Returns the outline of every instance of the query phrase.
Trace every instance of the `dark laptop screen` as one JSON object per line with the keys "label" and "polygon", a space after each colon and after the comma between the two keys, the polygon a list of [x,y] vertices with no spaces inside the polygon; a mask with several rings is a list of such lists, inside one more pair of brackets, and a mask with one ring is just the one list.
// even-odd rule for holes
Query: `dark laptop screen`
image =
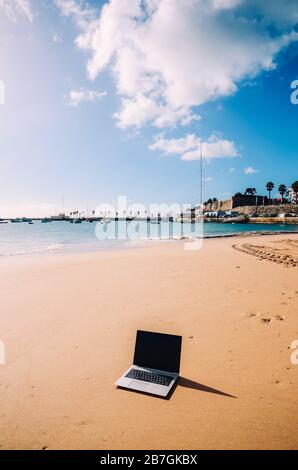
{"label": "dark laptop screen", "polygon": [[137,331],[134,359],[134,365],[141,367],[156,369],[170,372],[179,373],[182,337],[174,335],[156,333],[141,331]]}

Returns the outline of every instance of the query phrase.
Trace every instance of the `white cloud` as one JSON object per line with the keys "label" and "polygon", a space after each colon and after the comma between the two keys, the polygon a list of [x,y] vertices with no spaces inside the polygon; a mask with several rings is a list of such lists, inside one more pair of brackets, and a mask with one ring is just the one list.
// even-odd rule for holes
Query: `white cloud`
{"label": "white cloud", "polygon": [[30,2],[29,0],[0,0],[0,14],[3,13],[8,17],[11,22],[16,22],[18,16],[25,16],[31,23],[33,20],[33,15]]}
{"label": "white cloud", "polygon": [[87,2],[83,0],[54,0],[55,4],[63,16],[70,17],[74,20],[78,27],[86,31],[90,26],[90,25],[95,19],[96,11],[93,7],[92,9]]}
{"label": "white cloud", "polygon": [[97,100],[102,98],[107,95],[107,92],[103,91],[105,92],[92,91],[85,88],[82,88],[78,90],[71,90],[69,94],[69,99],[68,104],[71,106],[77,107],[80,103],[86,101],[93,102]]}
{"label": "white cloud", "polygon": [[119,112],[115,113],[115,116],[118,122],[118,127],[123,128],[134,127],[138,128],[142,127],[150,122],[155,126],[159,128],[170,127],[176,126],[178,122],[183,126],[188,126],[193,121],[202,119],[199,115],[195,114],[188,108],[182,108],[175,110],[169,106],[158,103],[154,98],[140,94],[132,99],[122,99],[121,108]]}
{"label": "white cloud", "polygon": [[259,170],[254,168],[250,166],[244,169],[244,174],[248,175],[258,173],[259,171]]}
{"label": "white cloud", "polygon": [[68,17],[72,19],[75,24],[82,32],[76,39],[75,43],[78,47],[83,49],[87,48],[91,41],[97,24],[96,18],[97,16],[97,10],[91,7],[89,3],[85,0],[53,0],[56,6],[60,12],[62,16]]}
{"label": "white cloud", "polygon": [[150,124],[159,127],[187,124],[197,117],[191,109],[215,98],[235,93],[241,81],[254,78],[262,71],[276,68],[275,58],[281,49],[297,39],[298,33],[293,30],[298,17],[297,0],[285,0],[281,10],[279,0],[193,0],[111,0],[102,7],[99,18],[85,2],[72,0],[54,0],[63,14],[73,18],[82,31],[76,41],[77,46],[90,51],[91,56],[87,66],[89,78],[94,79],[105,69],[109,69],[115,82],[117,91],[121,98],[121,108],[115,115],[121,128]]}
{"label": "white cloud", "polygon": [[158,138],[154,144],[150,145],[149,149],[155,151],[161,151],[165,154],[182,154],[191,149],[199,148],[201,140],[194,134],[188,134],[184,137],[175,139],[166,139],[162,137]]}
{"label": "white cloud", "polygon": [[153,98],[140,94],[133,99],[123,99],[120,111],[114,114],[118,122],[118,127],[125,128],[133,126],[137,128],[142,127],[149,122],[152,122],[156,127],[161,128],[171,126],[175,126],[179,120],[181,125],[186,126],[190,124],[194,120],[200,120],[200,116],[196,115],[186,108],[182,108],[176,111],[168,106],[158,104]]}
{"label": "white cloud", "polygon": [[205,182],[210,182],[214,180],[214,178],[210,176],[206,177],[204,179]]}
{"label": "white cloud", "polygon": [[[201,153],[201,139],[194,134],[189,134],[184,137],[176,139],[165,139],[164,137],[160,137],[155,143],[149,146],[149,149],[155,151],[160,151],[167,155],[173,154],[177,154],[181,155],[181,160],[188,161],[200,159]],[[233,141],[225,139],[221,139],[214,135],[212,135],[207,140],[202,142],[202,154],[204,159],[223,158],[233,158],[239,156],[239,153]]]}
{"label": "white cloud", "polygon": [[233,167],[232,167],[229,169],[229,173],[234,173],[235,172],[235,168]]}

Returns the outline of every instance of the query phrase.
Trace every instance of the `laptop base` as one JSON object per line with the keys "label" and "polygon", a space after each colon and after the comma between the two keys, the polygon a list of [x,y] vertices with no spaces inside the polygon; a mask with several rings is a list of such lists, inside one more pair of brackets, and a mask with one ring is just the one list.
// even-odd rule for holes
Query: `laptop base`
{"label": "laptop base", "polygon": [[[136,366],[131,366],[128,370],[116,383],[115,385],[120,388],[143,393],[147,394],[161,397],[166,398],[177,381],[179,376],[175,374],[170,375],[170,374],[163,371],[156,371],[158,370],[140,368]],[[153,374],[160,374],[164,376],[168,376],[171,380],[168,386],[141,380],[133,379],[126,376],[133,370],[131,369],[141,370],[139,371],[149,372]]]}

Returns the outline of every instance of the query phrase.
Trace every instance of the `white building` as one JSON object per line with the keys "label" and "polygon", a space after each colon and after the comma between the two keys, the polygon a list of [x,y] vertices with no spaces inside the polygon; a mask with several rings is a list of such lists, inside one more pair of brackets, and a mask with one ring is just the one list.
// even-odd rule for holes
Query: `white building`
{"label": "white building", "polygon": [[297,193],[294,192],[292,188],[289,188],[289,198],[291,202],[291,203],[296,204],[298,203],[298,200]]}

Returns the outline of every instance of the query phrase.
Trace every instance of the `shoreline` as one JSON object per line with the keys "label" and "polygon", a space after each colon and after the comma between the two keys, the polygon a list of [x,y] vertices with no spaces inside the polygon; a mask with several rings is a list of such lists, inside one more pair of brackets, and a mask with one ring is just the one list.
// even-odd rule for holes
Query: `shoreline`
{"label": "shoreline", "polygon": [[[0,254],[0,260],[18,257],[32,257],[50,255],[61,255],[81,253],[81,254],[88,253],[97,253],[139,249],[151,246],[154,246],[159,243],[161,244],[175,242],[183,242],[199,240],[225,239],[234,238],[243,238],[288,235],[298,235],[298,231],[282,230],[277,231],[264,230],[260,231],[249,231],[221,234],[208,235],[201,237],[182,236],[181,238],[176,237],[168,238],[144,238],[133,240],[129,240],[125,241],[121,240],[117,241],[113,240],[113,246],[95,246],[96,242],[92,242],[83,244],[80,242],[74,243],[72,249],[67,245],[59,244],[59,243],[26,251],[25,250],[7,254]],[[110,239],[106,242],[109,243]]]}

